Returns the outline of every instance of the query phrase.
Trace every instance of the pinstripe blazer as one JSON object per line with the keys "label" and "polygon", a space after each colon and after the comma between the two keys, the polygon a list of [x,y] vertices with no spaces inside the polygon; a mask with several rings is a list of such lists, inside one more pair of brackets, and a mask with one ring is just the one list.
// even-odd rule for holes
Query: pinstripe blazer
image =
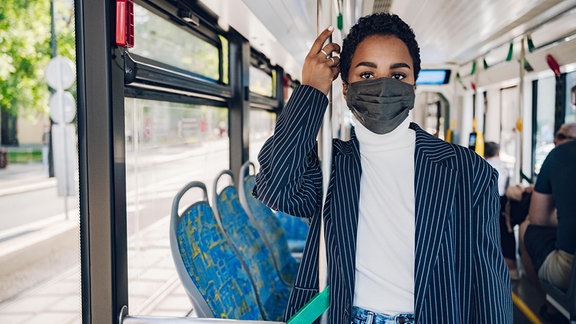
{"label": "pinstripe blazer", "polygon": [[[450,144],[433,137],[412,122],[410,126],[416,133],[415,158],[415,306],[417,323],[512,323],[512,309],[510,279],[501,254],[498,222],[499,200],[497,188],[497,172],[480,157],[467,148]],[[310,218],[311,223],[303,258],[285,314],[286,320],[303,306],[318,290],[318,257],[320,217],[324,216],[328,271],[328,283],[331,289],[328,323],[350,323],[349,316],[354,296],[356,242],[361,169],[359,143],[353,132],[350,141],[333,140],[333,156],[328,189],[322,214],[322,175],[318,158],[316,138],[328,101],[324,94],[310,86],[300,86],[292,95],[285,109],[278,118],[274,135],[267,140],[258,157],[261,166],[253,194],[272,208],[294,215]]]}

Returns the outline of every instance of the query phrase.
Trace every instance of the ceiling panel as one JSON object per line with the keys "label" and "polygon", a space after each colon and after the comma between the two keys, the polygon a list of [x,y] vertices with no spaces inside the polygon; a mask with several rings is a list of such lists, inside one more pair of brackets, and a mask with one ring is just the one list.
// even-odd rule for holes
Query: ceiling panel
{"label": "ceiling panel", "polygon": [[[390,0],[345,0],[343,10],[347,29],[359,16],[372,12],[376,8],[386,8],[402,17],[414,30],[421,49],[423,67],[430,67],[445,64],[453,64],[462,65],[508,43],[519,36],[562,13],[576,8],[576,0]],[[261,21],[261,28],[248,28],[245,36],[253,42],[254,46],[272,58],[288,55],[297,63],[301,65],[317,33],[316,18],[317,0],[207,0],[211,7],[215,7],[214,3],[220,3],[221,8],[240,3],[250,11],[253,16]],[[231,25],[240,24],[249,18],[234,12],[229,12],[228,19]],[[337,0],[322,0],[324,7],[332,8],[333,18],[337,12]],[[564,30],[573,30],[576,24],[572,20],[564,19]],[[275,35],[277,46],[272,42],[260,40],[267,35]],[[336,41],[340,42],[340,37],[335,37]],[[320,23],[327,26],[331,23]],[[336,25],[334,17],[332,24]]]}
{"label": "ceiling panel", "polygon": [[576,6],[576,0],[478,0],[473,1],[451,0],[432,0],[416,1],[394,0],[391,7],[391,12],[397,14],[413,28],[421,48],[423,65],[433,65],[451,62],[462,64],[486,53],[490,50],[504,44],[530,30],[547,19]]}

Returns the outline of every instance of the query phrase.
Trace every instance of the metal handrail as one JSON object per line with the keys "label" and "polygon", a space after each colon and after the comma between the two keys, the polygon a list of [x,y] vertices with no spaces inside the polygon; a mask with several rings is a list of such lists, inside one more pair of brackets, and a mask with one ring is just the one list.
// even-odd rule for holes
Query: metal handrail
{"label": "metal handrail", "polygon": [[209,318],[178,317],[167,317],[145,316],[125,316],[119,324],[286,324],[283,322],[275,322],[265,321],[247,320],[223,319]]}
{"label": "metal handrail", "polygon": [[127,315],[128,310],[126,306],[122,306],[118,320],[118,324],[285,324],[285,322],[280,322],[256,320],[243,320],[231,319],[209,318],[185,317],[150,316],[135,316]]}

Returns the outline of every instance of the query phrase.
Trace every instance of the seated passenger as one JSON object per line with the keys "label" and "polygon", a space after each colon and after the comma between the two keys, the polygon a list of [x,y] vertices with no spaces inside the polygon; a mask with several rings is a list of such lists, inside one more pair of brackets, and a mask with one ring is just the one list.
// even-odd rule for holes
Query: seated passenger
{"label": "seated passenger", "polygon": [[531,264],[526,264],[527,267],[533,266],[540,280],[546,281],[564,290],[568,288],[576,244],[576,205],[574,201],[573,187],[576,183],[576,123],[562,125],[556,135],[554,142],[556,146],[547,156],[539,173],[531,200],[528,223],[525,233],[521,233],[526,250],[531,260]]}

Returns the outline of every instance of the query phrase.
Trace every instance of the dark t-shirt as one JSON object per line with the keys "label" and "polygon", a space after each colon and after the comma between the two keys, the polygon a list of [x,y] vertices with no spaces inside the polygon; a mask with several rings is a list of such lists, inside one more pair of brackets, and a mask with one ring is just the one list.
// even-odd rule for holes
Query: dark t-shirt
{"label": "dark t-shirt", "polygon": [[542,167],[537,179],[534,190],[540,193],[552,195],[557,209],[558,224],[556,248],[574,254],[576,247],[576,213],[576,141],[572,141],[559,145],[550,152],[543,163]]}

